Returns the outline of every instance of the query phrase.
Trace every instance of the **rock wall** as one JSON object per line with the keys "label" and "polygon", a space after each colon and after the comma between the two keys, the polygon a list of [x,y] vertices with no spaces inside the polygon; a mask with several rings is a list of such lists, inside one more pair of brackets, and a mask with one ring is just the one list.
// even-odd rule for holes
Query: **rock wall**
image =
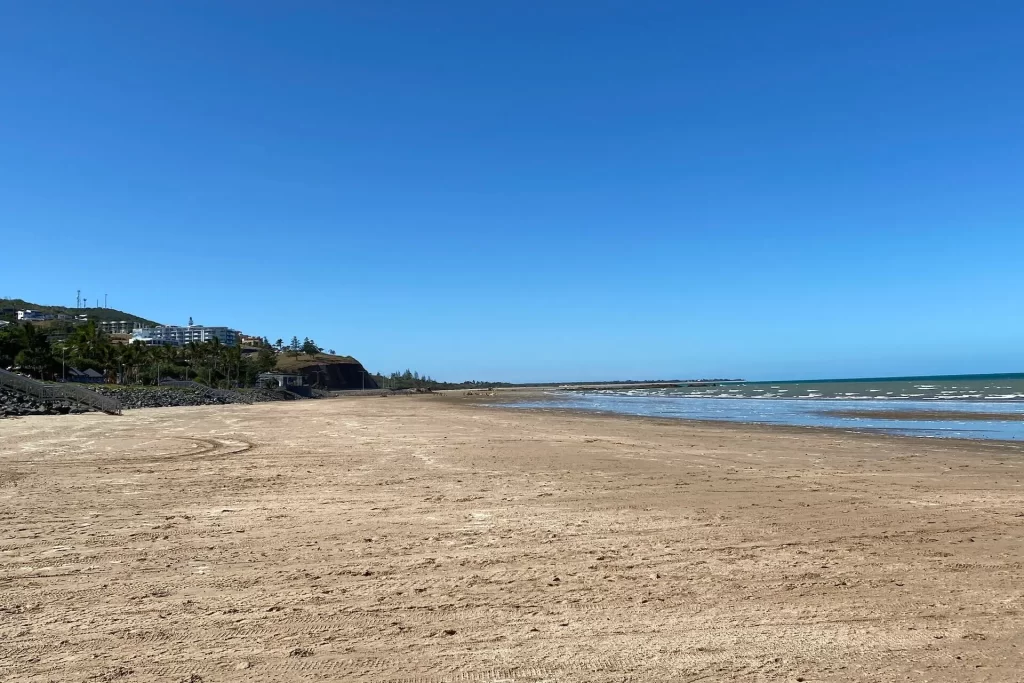
{"label": "rock wall", "polygon": [[[236,400],[228,398],[208,396],[195,389],[166,387],[88,387],[98,393],[115,398],[120,401],[124,410],[142,408],[217,405],[246,402],[240,397]],[[48,402],[25,396],[19,393],[0,388],[0,417],[13,417],[33,415],[54,415],[89,412],[93,409],[64,401]],[[298,397],[288,392],[251,389],[239,391],[254,402],[262,402],[292,400]]]}
{"label": "rock wall", "polygon": [[56,415],[74,413],[88,412],[89,410],[67,402],[53,401],[44,401],[23,395],[0,387],[0,417],[11,417],[33,415]]}
{"label": "rock wall", "polygon": [[303,377],[306,385],[331,391],[364,389],[378,389],[378,386],[360,363],[356,362],[347,362],[345,363],[330,363],[316,364],[304,367],[299,370]]}
{"label": "rock wall", "polygon": [[[240,395],[238,399],[216,396],[209,396],[196,389],[173,387],[98,387],[96,392],[118,399],[122,404],[122,409],[161,407],[220,405],[232,403],[246,403]],[[252,401],[261,402],[283,400],[288,398],[281,392],[258,390],[242,390]]]}

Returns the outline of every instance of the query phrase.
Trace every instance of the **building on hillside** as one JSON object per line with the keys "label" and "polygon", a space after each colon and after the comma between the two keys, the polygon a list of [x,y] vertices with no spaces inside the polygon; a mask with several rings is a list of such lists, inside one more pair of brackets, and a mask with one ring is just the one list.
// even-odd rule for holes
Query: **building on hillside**
{"label": "building on hillside", "polygon": [[303,386],[304,382],[303,375],[277,372],[267,372],[258,375],[257,382],[258,386],[268,387],[274,384],[283,389],[296,386]]}
{"label": "building on hillside", "polygon": [[104,379],[102,374],[88,367],[85,371],[80,371],[74,368],[68,367],[65,372],[67,381],[72,382],[102,384]]}
{"label": "building on hillside", "polygon": [[53,320],[55,315],[27,309],[25,310],[17,310],[17,318],[19,321],[32,322],[39,322]]}
{"label": "building on hillside", "polygon": [[140,341],[150,346],[183,346],[189,343],[204,343],[216,339],[226,346],[237,346],[239,341],[239,332],[226,327],[214,326],[209,327],[200,325],[178,326],[167,325],[148,328],[137,328],[132,331],[131,342]]}
{"label": "building on hillside", "polygon": [[130,321],[105,321],[98,323],[98,328],[105,333],[110,334],[130,334],[143,326],[139,323]]}
{"label": "building on hillside", "polygon": [[242,346],[257,347],[262,346],[263,342],[262,337],[256,336],[247,335],[239,333],[240,343]]}

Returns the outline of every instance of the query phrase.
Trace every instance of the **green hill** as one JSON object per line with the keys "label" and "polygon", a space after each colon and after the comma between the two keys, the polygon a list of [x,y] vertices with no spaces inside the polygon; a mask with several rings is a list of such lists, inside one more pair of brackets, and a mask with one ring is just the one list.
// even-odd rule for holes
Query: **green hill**
{"label": "green hill", "polygon": [[9,320],[15,320],[17,314],[13,311],[26,309],[55,314],[65,314],[73,316],[84,314],[90,319],[98,322],[115,321],[122,321],[137,322],[145,326],[153,326],[159,324],[154,321],[115,309],[105,308],[85,307],[78,309],[72,307],[43,305],[25,301],[20,299],[5,299],[0,299],[0,319]]}
{"label": "green hill", "polygon": [[285,351],[277,356],[276,370],[282,372],[297,372],[308,367],[324,364],[354,364],[359,365],[359,361],[350,356],[343,356],[320,353],[313,355],[303,353],[293,354],[289,351]]}

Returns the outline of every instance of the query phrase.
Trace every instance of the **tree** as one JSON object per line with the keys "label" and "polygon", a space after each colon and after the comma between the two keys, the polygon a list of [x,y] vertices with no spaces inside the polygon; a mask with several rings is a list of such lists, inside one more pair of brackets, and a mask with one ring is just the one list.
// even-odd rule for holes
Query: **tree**
{"label": "tree", "polygon": [[322,349],[316,345],[314,341],[306,337],[302,345],[302,352],[308,355],[314,355],[320,352]]}
{"label": "tree", "polygon": [[237,346],[225,347],[223,352],[224,358],[224,365],[226,373],[226,381],[228,389],[232,387],[231,378],[232,368],[235,373],[235,377],[234,381],[237,385],[239,381],[241,362],[241,347]]}
{"label": "tree", "polygon": [[14,359],[15,365],[41,379],[53,373],[56,364],[53,356],[51,347],[45,335],[37,331],[33,325],[27,323],[23,329],[23,346]]}
{"label": "tree", "polygon": [[103,349],[100,361],[100,366],[105,377],[110,381],[116,382],[120,380],[116,373],[120,364],[120,349],[124,348],[119,345],[107,344]]}
{"label": "tree", "polygon": [[189,381],[189,370],[191,370],[193,377],[198,377],[196,368],[200,357],[201,350],[200,345],[193,341],[185,343],[184,354],[186,361],[186,374],[185,379]]}
{"label": "tree", "polygon": [[269,372],[274,369],[277,360],[275,354],[269,349],[261,349],[256,358],[256,368],[259,373]]}
{"label": "tree", "polygon": [[178,350],[169,344],[166,344],[161,347],[152,349],[151,354],[156,367],[155,369],[154,384],[158,384],[161,380],[169,375],[177,375],[178,371],[177,361],[178,359]]}
{"label": "tree", "polygon": [[329,349],[328,352],[331,355],[336,355],[336,353],[334,349],[332,348],[333,349]]}
{"label": "tree", "polygon": [[226,366],[222,362],[222,352],[225,347],[222,347],[219,338],[215,337],[204,343],[206,354],[210,361],[207,376],[207,381],[210,386],[214,386],[214,374],[217,369],[219,363],[222,368]]}
{"label": "tree", "polygon": [[14,365],[15,359],[19,352],[25,348],[24,331],[23,327],[19,325],[11,325],[0,328],[0,368],[7,368]]}
{"label": "tree", "polygon": [[99,370],[104,368],[104,361],[109,357],[112,345],[108,337],[97,326],[95,321],[90,321],[85,324],[77,327],[67,340],[67,345],[70,352],[70,364],[80,369],[89,368]]}
{"label": "tree", "polygon": [[282,352],[282,351],[284,347],[284,343],[282,339],[278,338],[274,344],[274,347],[278,353]]}
{"label": "tree", "polygon": [[121,346],[121,360],[125,383],[133,383],[137,384],[141,382],[141,372],[144,367],[148,366],[152,355],[149,348],[142,342],[137,341],[125,346]]}
{"label": "tree", "polygon": [[297,356],[300,349],[300,343],[297,336],[293,336],[291,341],[289,347],[292,353]]}

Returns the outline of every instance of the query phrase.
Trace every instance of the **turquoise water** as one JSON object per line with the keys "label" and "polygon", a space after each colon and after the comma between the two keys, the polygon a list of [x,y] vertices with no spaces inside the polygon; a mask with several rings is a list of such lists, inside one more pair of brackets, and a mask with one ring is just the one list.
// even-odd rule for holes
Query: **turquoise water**
{"label": "turquoise water", "polygon": [[[613,389],[589,391],[553,391],[546,400],[514,403],[523,408],[563,408],[655,417],[838,428],[928,437],[935,437],[1024,441],[1024,421],[1009,419],[1024,414],[1024,374],[1005,375],[773,382],[726,383],[713,386],[658,389]],[[947,419],[918,419],[899,414],[916,411],[948,414]],[[1008,418],[958,419],[953,413],[1005,414]],[[878,415],[859,417],[840,414],[851,410],[894,414],[891,418]]]}

